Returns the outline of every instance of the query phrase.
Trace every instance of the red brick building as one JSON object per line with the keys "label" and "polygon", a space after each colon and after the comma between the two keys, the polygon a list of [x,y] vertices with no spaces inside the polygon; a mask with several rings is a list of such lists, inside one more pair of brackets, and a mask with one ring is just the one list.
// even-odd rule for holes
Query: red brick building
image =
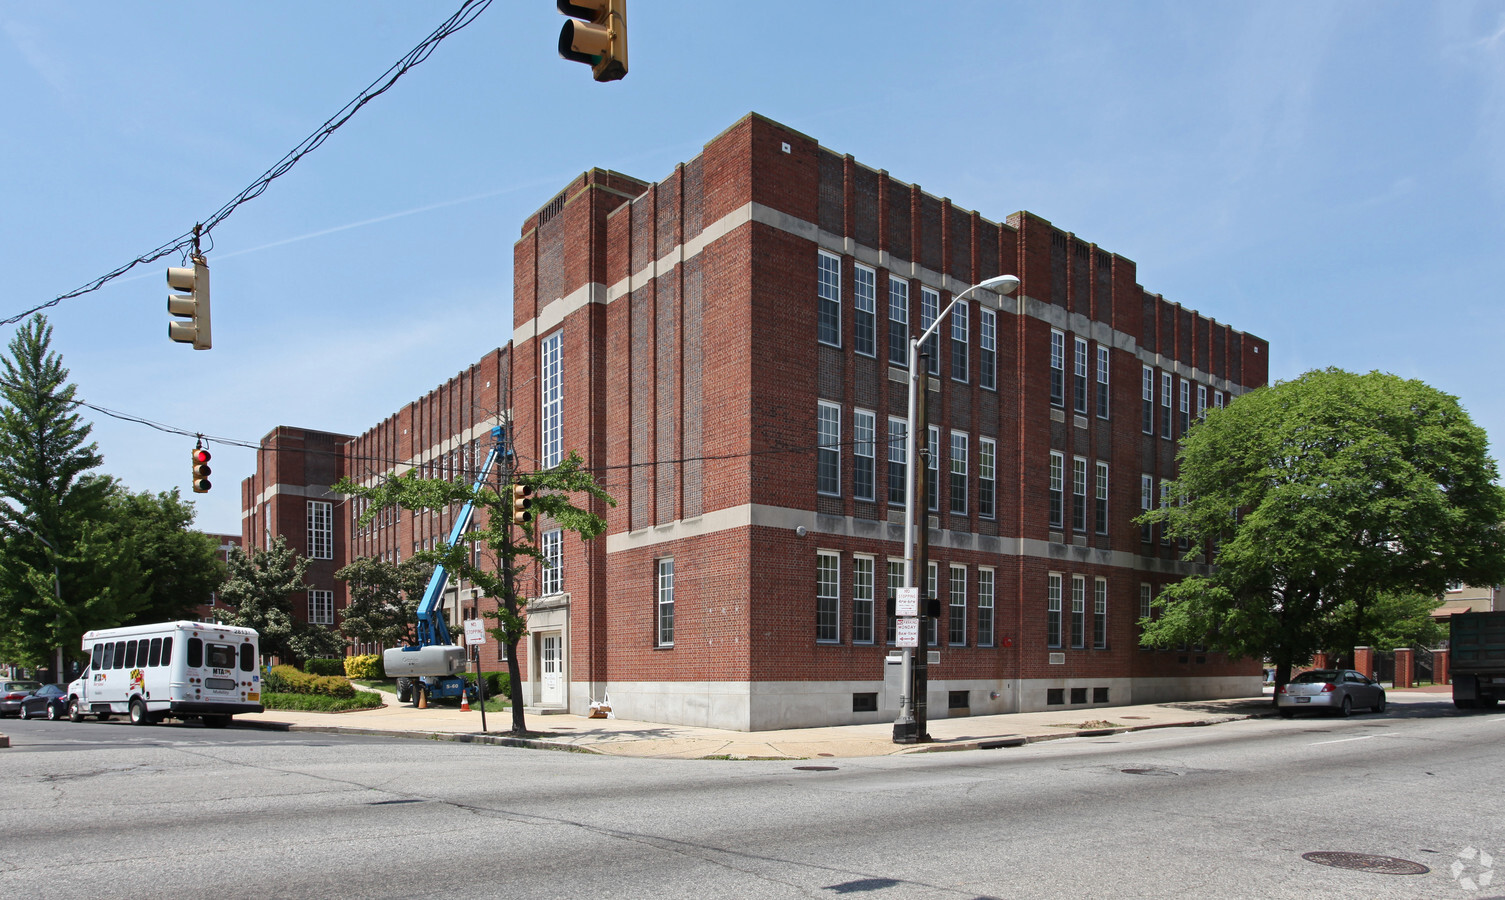
{"label": "red brick building", "polygon": [[[607,692],[622,717],[748,729],[891,720],[897,691],[888,605],[902,565],[906,343],[967,287],[1002,272],[1020,277],[1014,297],[975,292],[955,308],[935,336],[929,380],[930,587],[941,602],[928,700],[934,717],[1257,693],[1261,666],[1193,648],[1141,650],[1136,622],[1159,587],[1200,564],[1180,562],[1184,550],[1131,523],[1173,474],[1176,442],[1196,416],[1267,380],[1267,344],[1143,290],[1132,263],[1026,212],[995,222],[817,145],[814,139],[750,114],[657,184],[595,169],[580,176],[526,221],[514,250],[514,332],[511,344],[345,447],[344,465],[359,477],[416,464],[462,473],[504,404],[510,407],[521,467],[544,467],[577,450],[616,499],[606,537],[589,545],[539,529],[556,567],[534,578],[524,663],[529,703],[578,711]],[[338,538],[336,554],[400,553],[444,534],[443,517],[401,515],[372,532]],[[247,528],[257,528],[253,502],[281,481],[263,479],[247,496]],[[488,602],[459,589],[452,607]]]}

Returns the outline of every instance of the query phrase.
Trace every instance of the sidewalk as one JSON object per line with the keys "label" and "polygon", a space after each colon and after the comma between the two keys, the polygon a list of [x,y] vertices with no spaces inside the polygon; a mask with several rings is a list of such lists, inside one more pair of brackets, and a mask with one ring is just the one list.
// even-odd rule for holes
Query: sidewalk
{"label": "sidewalk", "polygon": [[529,738],[513,738],[505,733],[511,725],[511,712],[487,712],[488,734],[481,734],[480,712],[441,706],[421,710],[395,703],[395,695],[385,694],[389,705],[382,708],[334,714],[277,710],[235,717],[237,726],[293,731],[404,736],[651,758],[809,759],[875,756],[1012,746],[1067,737],[1100,736],[1153,728],[1209,725],[1275,714],[1269,696],[1247,698],[933,719],[927,724],[933,741],[920,745],[893,744],[893,722],[755,732],[742,732],[706,727],[636,722],[622,719],[592,719],[569,715],[528,715]]}

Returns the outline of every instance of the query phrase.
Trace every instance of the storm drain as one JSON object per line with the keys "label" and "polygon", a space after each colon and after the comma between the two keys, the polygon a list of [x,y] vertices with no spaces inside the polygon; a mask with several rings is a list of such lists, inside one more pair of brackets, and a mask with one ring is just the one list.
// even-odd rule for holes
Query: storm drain
{"label": "storm drain", "polygon": [[1141,767],[1139,768],[1125,768],[1120,770],[1123,774],[1154,776],[1162,777],[1169,776],[1174,776],[1178,773],[1168,769],[1157,767]]}
{"label": "storm drain", "polygon": [[836,771],[840,767],[830,766],[806,765],[808,766],[799,766],[793,767],[794,770],[799,771]]}
{"label": "storm drain", "polygon": [[1422,864],[1393,857],[1338,851],[1317,851],[1303,854],[1302,858],[1312,862],[1333,867],[1363,871],[1379,874],[1396,875],[1416,875],[1429,873],[1430,868]]}

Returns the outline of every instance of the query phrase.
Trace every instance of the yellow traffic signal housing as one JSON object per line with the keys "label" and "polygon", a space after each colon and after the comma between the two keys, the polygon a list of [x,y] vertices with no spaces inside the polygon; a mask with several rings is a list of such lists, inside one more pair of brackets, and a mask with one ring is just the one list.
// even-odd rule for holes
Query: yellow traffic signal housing
{"label": "yellow traffic signal housing", "polygon": [[187,292],[168,294],[168,312],[174,316],[185,317],[191,320],[185,322],[173,321],[169,323],[169,338],[176,342],[191,343],[195,349],[202,350],[210,349],[212,345],[210,317],[209,272],[206,260],[201,256],[193,256],[191,267],[169,267],[167,271],[167,283],[176,291]]}
{"label": "yellow traffic signal housing", "polygon": [[535,491],[530,485],[515,483],[511,486],[513,499],[512,508],[512,519],[515,524],[524,525],[531,521],[533,517],[531,510],[532,502],[531,497]]}
{"label": "yellow traffic signal housing", "polygon": [[192,490],[196,493],[207,493],[212,488],[208,476],[212,473],[208,463],[211,459],[211,455],[208,450],[197,446],[192,452]]}
{"label": "yellow traffic signal housing", "polygon": [[559,54],[563,58],[592,66],[594,80],[601,82],[618,80],[624,77],[628,70],[627,29],[626,24],[626,0],[557,0],[557,8],[562,14],[581,21],[569,21],[564,24],[559,37]]}

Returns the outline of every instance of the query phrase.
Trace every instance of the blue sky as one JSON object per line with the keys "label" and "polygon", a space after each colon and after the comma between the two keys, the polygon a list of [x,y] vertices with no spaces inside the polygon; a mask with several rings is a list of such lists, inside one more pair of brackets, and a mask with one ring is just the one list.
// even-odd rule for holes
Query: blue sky
{"label": "blue sky", "polygon": [[[561,18],[547,0],[501,0],[213,232],[214,350],[198,352],[166,340],[164,259],[50,311],[55,342],[83,398],[100,406],[205,434],[255,441],[280,423],[358,434],[511,337],[511,248],[523,220],[580,171],[597,166],[656,181],[743,115],[754,110],[996,221],[1023,208],[1135,262],[1144,287],[1270,341],[1274,379],[1329,365],[1415,377],[1458,396],[1499,452],[1505,429],[1498,379],[1505,253],[1505,4],[1460,2],[1176,3],[629,2],[630,75],[604,86],[555,53]],[[460,7],[455,2],[10,2],[0,4],[0,319],[72,290],[190,229],[243,189]],[[252,451],[216,445],[212,493],[187,493],[189,439],[91,413],[106,470],[136,490],[184,489],[206,531],[239,533],[239,482],[255,465]]]}

